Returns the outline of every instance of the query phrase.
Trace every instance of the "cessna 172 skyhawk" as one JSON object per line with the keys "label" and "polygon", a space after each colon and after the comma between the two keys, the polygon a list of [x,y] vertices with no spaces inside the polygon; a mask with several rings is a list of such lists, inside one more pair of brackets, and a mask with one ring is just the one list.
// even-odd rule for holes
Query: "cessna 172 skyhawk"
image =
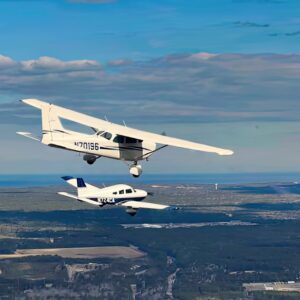
{"label": "cessna 172 skyhawk", "polygon": [[[101,156],[114,159],[131,162],[130,169],[130,173],[135,177],[141,176],[142,168],[138,162],[145,159],[147,160],[153,153],[167,146],[172,146],[194,150],[215,153],[222,155],[232,155],[233,151],[170,137],[164,135],[156,134],[116,124],[80,113],[52,104],[35,99],[24,99],[22,102],[37,108],[41,110],[42,120],[42,138],[34,137],[30,132],[16,132],[19,134],[32,139],[40,141],[44,144],[50,146],[77,152],[84,153],[83,159],[92,165]],[[89,127],[94,130],[94,134],[86,134],[69,130],[63,127],[59,118],[75,122]]]}
{"label": "cessna 172 skyhawk", "polygon": [[101,207],[105,205],[113,205],[122,206],[126,208],[126,212],[132,216],[136,214],[137,210],[141,208],[146,209],[156,209],[160,210],[170,208],[170,206],[166,205],[152,203],[146,202],[140,202],[149,195],[145,190],[135,189],[127,185],[121,184],[111,186],[102,188],[101,189],[92,185],[85,183],[82,178],[75,178],[68,176],[61,177],[69,184],[77,188],[77,196],[75,195],[64,192],[58,192],[58,194],[84,202]]}

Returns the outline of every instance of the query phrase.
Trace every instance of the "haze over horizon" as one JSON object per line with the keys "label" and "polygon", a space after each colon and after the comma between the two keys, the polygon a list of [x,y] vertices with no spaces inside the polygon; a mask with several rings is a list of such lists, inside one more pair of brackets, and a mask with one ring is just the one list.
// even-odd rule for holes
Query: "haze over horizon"
{"label": "haze over horizon", "polygon": [[68,173],[72,174],[89,173],[127,173],[127,167],[123,163],[101,158],[92,166],[88,166],[77,154],[49,148],[16,135],[17,130],[40,132],[40,112],[19,103],[20,99],[34,97],[86,113],[120,123],[125,120],[128,126],[159,132],[165,131],[169,135],[235,150],[235,155],[231,157],[221,157],[214,155],[169,148],[153,155],[148,163],[143,163],[145,173],[177,173],[284,172],[298,172],[300,163],[300,99],[300,19],[298,14],[300,2],[291,0],[222,0],[186,1],[181,0],[167,1],[83,0],[13,1],[0,1],[1,34],[0,39],[0,94],[1,174],[14,173]]}

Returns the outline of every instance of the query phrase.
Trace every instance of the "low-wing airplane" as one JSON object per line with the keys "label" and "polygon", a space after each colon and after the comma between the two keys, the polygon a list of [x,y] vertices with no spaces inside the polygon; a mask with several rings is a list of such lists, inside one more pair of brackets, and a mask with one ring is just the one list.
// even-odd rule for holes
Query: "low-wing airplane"
{"label": "low-wing airplane", "polygon": [[126,212],[132,216],[136,214],[138,209],[155,209],[160,210],[170,208],[170,206],[166,205],[152,203],[146,202],[140,202],[150,194],[143,190],[135,189],[130,186],[124,184],[120,184],[102,188],[99,188],[92,185],[88,184],[81,178],[75,178],[68,176],[62,177],[66,182],[72,186],[77,188],[77,195],[70,194],[65,192],[58,192],[58,194],[83,202],[94,205],[99,207],[103,207],[105,205],[111,205],[122,206],[126,208]]}
{"label": "low-wing airplane", "polygon": [[[230,150],[214,147],[185,140],[139,130],[116,124],[80,113],[52,104],[35,99],[26,99],[21,101],[26,104],[30,105],[41,110],[42,120],[42,137],[40,138],[33,135],[29,132],[17,132],[17,134],[39,141],[49,146],[77,152],[84,154],[83,158],[88,164],[92,164],[101,156],[133,163],[130,166],[130,173],[135,177],[139,177],[142,173],[142,167],[138,162],[145,159],[147,160],[155,152],[168,146],[173,146],[193,150],[215,153],[221,155],[232,155],[234,151]],[[90,134],[86,134],[66,129],[62,125],[60,119],[64,119],[75,122],[93,129],[94,133]]]}

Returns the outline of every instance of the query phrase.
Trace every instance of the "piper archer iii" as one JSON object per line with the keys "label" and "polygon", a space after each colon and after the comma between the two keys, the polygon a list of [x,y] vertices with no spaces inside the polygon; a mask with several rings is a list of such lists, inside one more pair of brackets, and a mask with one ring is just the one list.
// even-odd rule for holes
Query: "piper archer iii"
{"label": "piper archer iii", "polygon": [[[71,151],[83,153],[83,159],[89,164],[93,164],[99,157],[104,157],[130,162],[130,173],[135,177],[139,177],[142,173],[142,167],[138,162],[149,158],[152,154],[168,146],[172,146],[182,148],[206,152],[215,153],[219,155],[233,155],[232,150],[215,147],[197,143],[185,140],[148,132],[113,123],[64,108],[59,106],[35,99],[23,99],[22,102],[41,110],[42,122],[42,137],[37,137],[29,132],[17,132],[17,134],[39,141],[46,145]],[[63,127],[60,119],[63,119],[75,122],[93,129],[95,133],[87,134],[70,130]]]}
{"label": "piper archer iii", "polygon": [[[66,192],[58,192],[58,194],[83,202],[100,207],[102,207],[105,205],[112,205],[121,206],[126,208],[126,212],[132,216],[136,214],[138,209],[153,209],[160,210],[173,207],[165,205],[147,202],[142,202],[143,199],[152,194],[140,189],[135,189],[130,186],[124,184],[120,184],[107,187],[101,188],[96,187],[87,183],[81,178],[74,178],[70,176],[65,176],[61,178],[72,186],[77,188],[77,195],[70,194]],[[174,209],[178,209],[175,206]]]}

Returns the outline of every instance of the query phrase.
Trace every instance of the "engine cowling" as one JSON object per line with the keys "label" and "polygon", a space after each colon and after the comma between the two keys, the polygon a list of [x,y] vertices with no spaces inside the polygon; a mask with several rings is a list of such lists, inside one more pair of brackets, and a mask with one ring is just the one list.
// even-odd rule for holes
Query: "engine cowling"
{"label": "engine cowling", "polygon": [[140,165],[132,165],[130,168],[130,174],[134,177],[139,177],[142,173],[142,166]]}

